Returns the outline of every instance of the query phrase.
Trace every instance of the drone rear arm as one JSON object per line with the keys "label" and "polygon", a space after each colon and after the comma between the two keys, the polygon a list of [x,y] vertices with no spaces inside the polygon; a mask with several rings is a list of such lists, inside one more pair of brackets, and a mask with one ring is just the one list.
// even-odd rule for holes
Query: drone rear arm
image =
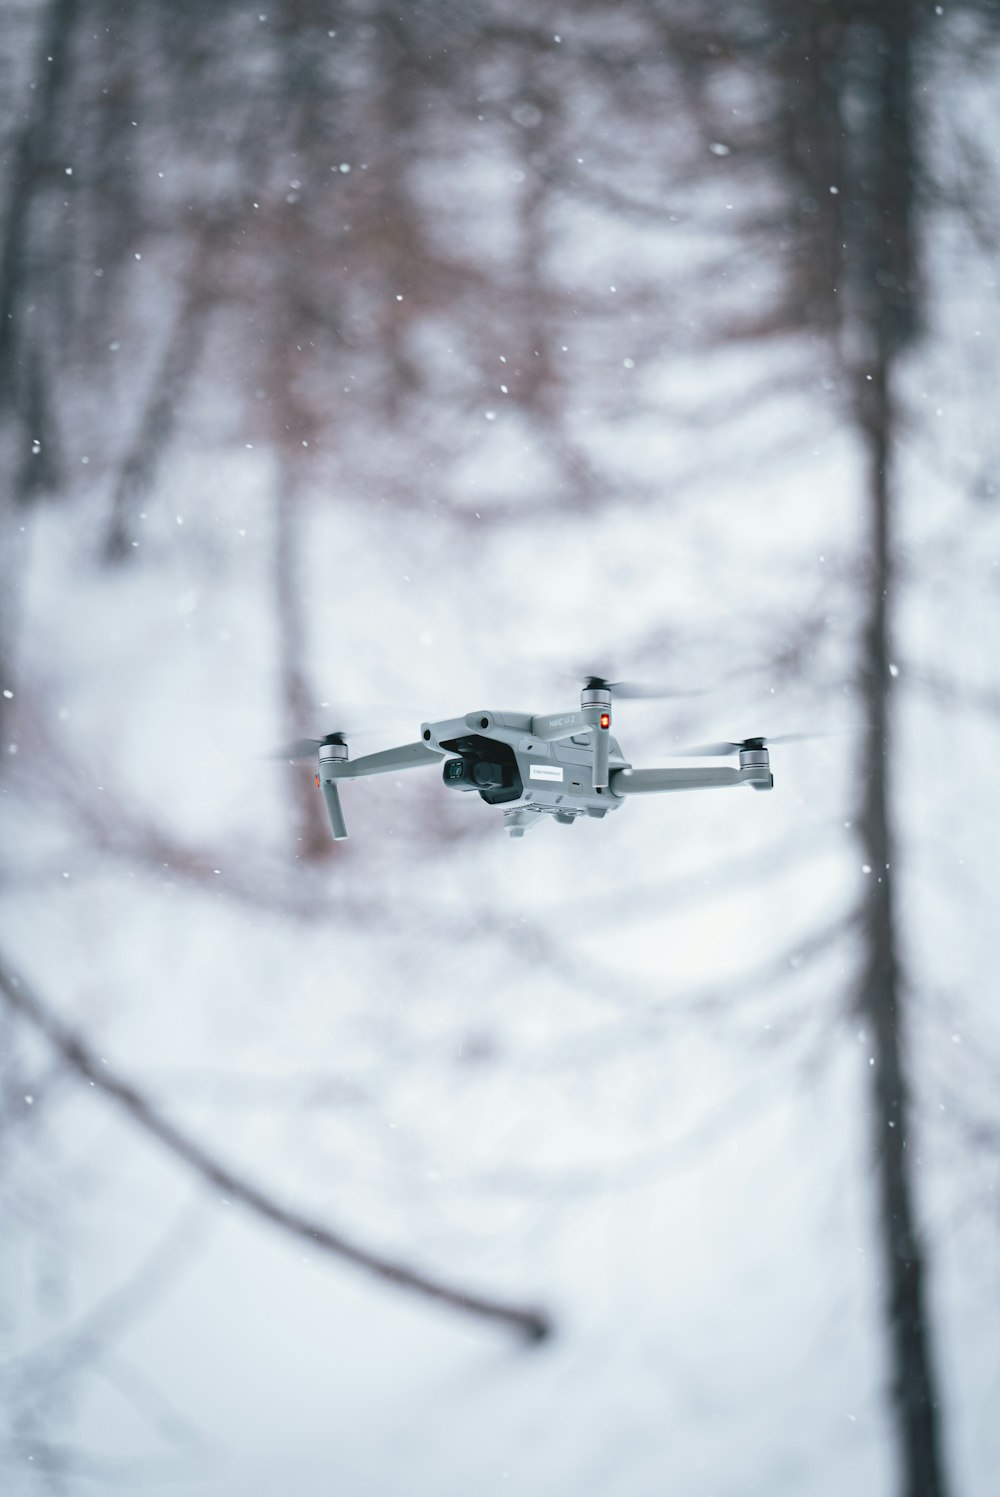
{"label": "drone rear arm", "polygon": [[738,768],[728,767],[625,769],[611,770],[609,790],[616,796],[689,790],[699,788],[714,788],[747,784],[758,790],[769,790],[774,785],[769,766],[765,763]]}

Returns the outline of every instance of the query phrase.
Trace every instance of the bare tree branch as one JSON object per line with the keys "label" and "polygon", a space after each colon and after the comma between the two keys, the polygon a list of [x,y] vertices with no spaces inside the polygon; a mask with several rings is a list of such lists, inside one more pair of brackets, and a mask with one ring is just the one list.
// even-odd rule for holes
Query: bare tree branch
{"label": "bare tree branch", "polygon": [[169,1120],[136,1086],[98,1059],[80,1033],[61,1020],[4,958],[0,958],[0,988],[9,1005],[46,1038],[67,1065],[116,1104],[130,1120],[214,1188],[289,1234],[352,1263],[380,1279],[451,1307],[511,1327],[532,1343],[549,1337],[554,1327],[549,1316],[540,1309],[508,1304],[449,1284],[361,1246],[325,1224],[279,1202],[218,1159],[197,1140]]}

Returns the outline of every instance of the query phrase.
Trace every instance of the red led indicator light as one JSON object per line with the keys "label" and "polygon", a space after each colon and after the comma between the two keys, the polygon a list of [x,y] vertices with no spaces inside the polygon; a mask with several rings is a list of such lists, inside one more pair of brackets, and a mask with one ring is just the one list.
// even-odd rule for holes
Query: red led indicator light
{"label": "red led indicator light", "polygon": [[611,720],[610,714],[606,713],[602,713],[600,717],[600,727],[607,730],[610,726]]}
{"label": "red led indicator light", "polygon": [[315,776],[315,783],[317,788],[320,788],[320,778],[317,773]]}

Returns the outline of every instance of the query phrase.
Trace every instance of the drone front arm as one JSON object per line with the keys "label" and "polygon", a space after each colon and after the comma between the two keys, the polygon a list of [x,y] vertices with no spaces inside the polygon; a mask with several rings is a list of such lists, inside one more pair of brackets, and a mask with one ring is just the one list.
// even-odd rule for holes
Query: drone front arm
{"label": "drone front arm", "polygon": [[772,788],[773,780],[768,765],[755,764],[740,768],[729,767],[626,769],[612,770],[610,774],[610,791],[617,796],[690,790],[700,788],[716,788],[747,784],[760,791]]}
{"label": "drone front arm", "polygon": [[443,756],[441,751],[431,748],[425,743],[420,741],[367,755],[355,760],[341,760],[331,761],[335,779],[351,778],[396,771],[441,763]]}
{"label": "drone front arm", "polygon": [[348,834],[339,795],[338,784],[340,780],[402,770],[440,762],[443,755],[420,741],[396,748],[386,750],[351,761],[343,756],[347,751],[342,745],[334,744],[321,746],[317,779],[322,791],[334,840],[346,840]]}

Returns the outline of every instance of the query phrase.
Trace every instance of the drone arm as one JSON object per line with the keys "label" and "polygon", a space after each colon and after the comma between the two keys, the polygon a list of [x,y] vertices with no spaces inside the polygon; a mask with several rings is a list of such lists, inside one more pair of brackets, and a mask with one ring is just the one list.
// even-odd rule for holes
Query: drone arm
{"label": "drone arm", "polygon": [[324,753],[321,747],[317,780],[323,794],[334,840],[346,840],[348,834],[339,795],[338,784],[339,780],[395,771],[441,761],[442,754],[429,748],[422,741],[383,751],[352,761],[340,756],[347,751],[332,744]]}
{"label": "drone arm", "polygon": [[420,741],[364,756],[355,760],[332,761],[333,777],[338,780],[396,771],[441,763],[443,753]]}
{"label": "drone arm", "polygon": [[612,770],[610,776],[610,791],[617,796],[667,792],[748,784],[757,789],[770,789],[773,782],[769,768],[765,765],[754,765],[743,768],[723,767],[624,769]]}

